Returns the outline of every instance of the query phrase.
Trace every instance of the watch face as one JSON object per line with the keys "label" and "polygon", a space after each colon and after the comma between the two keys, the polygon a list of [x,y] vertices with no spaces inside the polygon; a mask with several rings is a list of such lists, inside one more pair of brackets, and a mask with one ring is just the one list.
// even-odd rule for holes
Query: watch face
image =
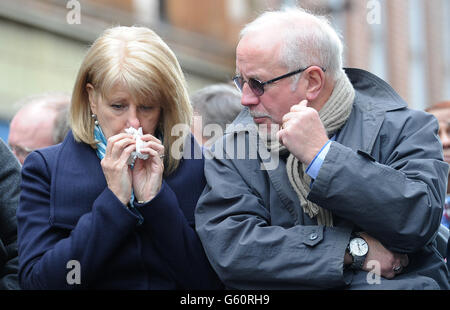
{"label": "watch face", "polygon": [[354,254],[352,255],[361,256],[366,255],[368,251],[368,245],[364,239],[360,238],[355,238],[351,240],[349,245],[350,249],[350,253]]}

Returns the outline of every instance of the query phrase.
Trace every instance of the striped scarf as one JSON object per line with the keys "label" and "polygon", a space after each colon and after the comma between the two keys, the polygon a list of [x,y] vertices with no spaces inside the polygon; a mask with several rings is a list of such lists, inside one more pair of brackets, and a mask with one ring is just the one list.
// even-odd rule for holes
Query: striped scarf
{"label": "striped scarf", "polygon": [[103,133],[101,128],[99,125],[95,125],[94,132],[94,137],[97,142],[97,147],[96,152],[99,159],[101,160],[104,158],[106,150],[107,142],[106,138]]}

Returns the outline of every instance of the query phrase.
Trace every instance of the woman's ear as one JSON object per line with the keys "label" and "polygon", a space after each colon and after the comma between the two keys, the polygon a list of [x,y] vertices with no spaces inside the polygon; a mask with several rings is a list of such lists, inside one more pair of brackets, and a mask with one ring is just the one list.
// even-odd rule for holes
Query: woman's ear
{"label": "woman's ear", "polygon": [[97,109],[96,94],[95,90],[92,84],[88,83],[86,85],[86,90],[88,94],[88,97],[91,110],[93,114],[97,114]]}
{"label": "woman's ear", "polygon": [[306,98],[308,101],[312,101],[316,99],[319,95],[325,84],[325,75],[321,68],[317,66],[311,66],[311,67],[307,69],[305,73],[307,77],[308,83],[306,90]]}

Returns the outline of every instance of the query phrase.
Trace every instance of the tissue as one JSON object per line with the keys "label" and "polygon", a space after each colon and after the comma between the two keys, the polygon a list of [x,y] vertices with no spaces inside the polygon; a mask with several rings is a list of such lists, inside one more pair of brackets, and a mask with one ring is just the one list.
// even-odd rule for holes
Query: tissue
{"label": "tissue", "polygon": [[142,155],[141,150],[146,144],[141,138],[143,135],[142,127],[139,127],[139,129],[136,129],[132,127],[125,129],[125,132],[129,134],[133,135],[136,141],[136,151],[132,152],[128,160],[128,165],[133,165],[137,158],[143,159],[144,160],[148,159],[149,155],[147,154],[143,154]]}

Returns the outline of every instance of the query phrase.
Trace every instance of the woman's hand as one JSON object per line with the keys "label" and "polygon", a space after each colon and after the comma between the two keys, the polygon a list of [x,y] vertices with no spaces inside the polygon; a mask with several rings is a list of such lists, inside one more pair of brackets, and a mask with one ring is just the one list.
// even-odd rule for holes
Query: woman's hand
{"label": "woman's hand", "polygon": [[141,154],[149,154],[148,160],[136,159],[132,174],[132,182],[136,201],[148,201],[154,198],[159,191],[161,187],[164,169],[163,158],[160,156],[164,155],[164,147],[160,140],[149,134],[141,136],[142,141],[148,145],[141,149]]}
{"label": "woman's hand", "polygon": [[131,198],[132,186],[131,168],[128,166],[127,161],[133,151],[135,151],[135,140],[131,134],[121,133],[111,137],[109,137],[104,157],[101,162],[102,169],[106,179],[108,187],[124,205],[127,205]]}

